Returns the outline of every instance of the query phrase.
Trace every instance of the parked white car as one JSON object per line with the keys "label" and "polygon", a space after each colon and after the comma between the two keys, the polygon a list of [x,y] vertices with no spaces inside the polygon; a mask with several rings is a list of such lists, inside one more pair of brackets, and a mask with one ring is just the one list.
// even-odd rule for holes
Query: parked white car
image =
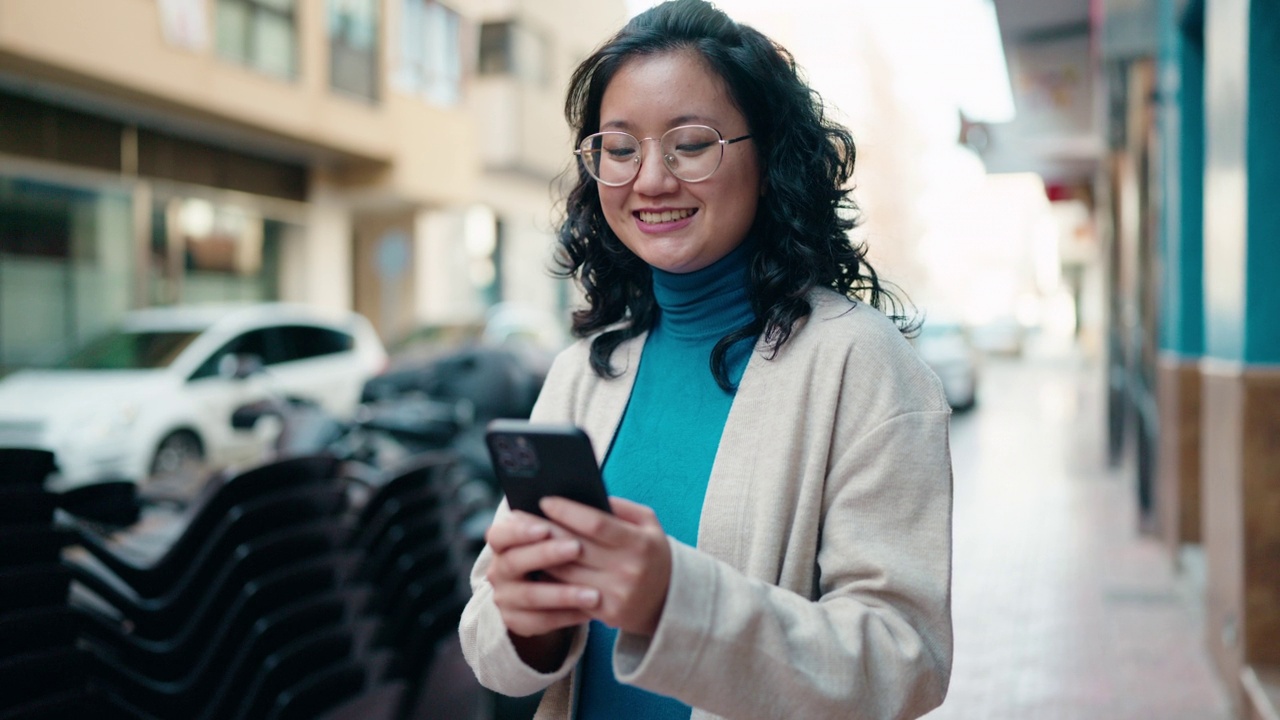
{"label": "parked white car", "polygon": [[[18,371],[0,381],[0,446],[41,447],[54,451],[59,468],[58,486],[80,485],[110,477],[139,481],[260,458],[271,438],[260,432],[233,429],[229,418],[242,405],[279,395],[313,400],[340,417],[355,412],[364,382],[385,368],[388,356],[368,320],[355,313],[330,314],[302,305],[266,304],[154,308],[129,312],[120,327],[83,347],[54,369]],[[261,363],[262,371],[243,376],[236,369]]]}
{"label": "parked white car", "polygon": [[971,344],[964,328],[959,323],[927,319],[913,342],[920,356],[938,376],[941,381],[948,402],[955,411],[966,411],[976,404],[979,372],[975,349]]}

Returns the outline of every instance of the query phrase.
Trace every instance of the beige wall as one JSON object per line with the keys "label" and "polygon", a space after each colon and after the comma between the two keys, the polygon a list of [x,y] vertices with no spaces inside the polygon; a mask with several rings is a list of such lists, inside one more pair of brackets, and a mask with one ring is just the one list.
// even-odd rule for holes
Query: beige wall
{"label": "beige wall", "polygon": [[563,114],[564,98],[570,76],[577,65],[627,21],[626,4],[620,0],[605,2],[579,2],[575,0],[474,0],[469,4],[478,21],[515,18],[546,39],[548,77],[543,84],[505,77],[475,78],[469,100],[482,140],[479,152],[485,172],[476,198],[493,209],[504,224],[504,244],[502,249],[503,299],[553,312],[566,327],[569,319],[560,312],[561,281],[550,274],[561,193],[555,186],[558,175],[573,168],[572,139]]}
{"label": "beige wall", "polygon": [[[504,224],[503,297],[551,310],[559,304],[560,290],[548,274],[556,193],[550,189],[555,176],[571,166],[570,139],[561,108],[568,77],[578,62],[626,21],[624,0],[443,0],[462,17],[464,72],[462,99],[455,107],[441,107],[398,90],[389,80],[399,61],[399,0],[382,0],[380,100],[373,104],[330,90],[325,0],[298,0],[298,76],[291,80],[276,78],[218,57],[214,34],[216,0],[207,0],[207,43],[194,49],[175,46],[164,37],[159,0],[0,0],[0,78],[36,89],[53,101],[252,154],[289,159],[310,168],[309,196],[298,207],[295,236],[286,245],[280,284],[282,298],[336,308],[366,305],[353,296],[357,281],[369,282],[353,264],[359,218],[391,214],[412,219],[415,274],[412,323],[470,321],[483,316],[485,305],[466,274],[465,217],[474,206],[487,207]],[[476,71],[479,29],[484,21],[517,19],[546,40],[548,78],[542,83],[507,77],[479,77]]]}
{"label": "beige wall", "polygon": [[419,322],[426,324],[445,324],[475,321],[483,317],[484,307],[478,298],[470,277],[470,260],[463,241],[465,230],[465,210],[461,208],[449,208],[421,212],[416,220],[416,238],[418,290],[416,306]]}
{"label": "beige wall", "polygon": [[[45,68],[31,67],[29,71],[94,90],[128,89],[131,101],[156,109],[173,111],[206,121],[233,122],[251,129],[369,160],[390,160],[395,153],[394,137],[388,132],[389,116],[372,106],[329,93],[324,35],[319,26],[323,21],[323,0],[303,0],[299,10],[300,76],[292,82],[273,78],[218,58],[211,43],[200,53],[171,46],[163,39],[157,1],[133,0],[4,0],[0,30],[0,54],[23,58]],[[213,2],[207,3],[212,41]]]}
{"label": "beige wall", "polygon": [[[162,37],[159,4],[153,0],[4,0],[0,13],[0,70],[106,97],[108,103],[126,104],[140,115],[156,116],[228,138],[242,137],[249,143],[304,154],[321,164],[347,170],[357,181],[417,202],[463,199],[472,195],[477,174],[470,117],[464,107],[438,108],[387,89],[387,66],[383,67],[383,101],[372,104],[333,92],[329,89],[327,35],[324,29],[324,0],[302,0],[299,5],[299,76],[293,81],[274,78],[218,57],[212,43],[213,1],[207,2],[211,42],[200,52],[172,46]],[[394,43],[397,34],[383,31],[386,38]],[[389,12],[398,4],[386,3]]]}
{"label": "beige wall", "polygon": [[351,214],[340,202],[331,200],[329,192],[322,187],[313,191],[313,198],[307,209],[306,219],[307,251],[297,259],[303,262],[302,276],[306,279],[302,284],[298,300],[334,309],[350,309],[352,305],[352,237],[354,232]]}

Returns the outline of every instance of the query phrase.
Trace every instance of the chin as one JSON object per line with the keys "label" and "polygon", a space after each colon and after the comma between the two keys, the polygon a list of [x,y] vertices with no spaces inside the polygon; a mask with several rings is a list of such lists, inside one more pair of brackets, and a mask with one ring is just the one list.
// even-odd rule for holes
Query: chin
{"label": "chin", "polygon": [[673,274],[687,274],[704,268],[711,264],[710,262],[702,262],[698,260],[685,260],[678,261],[655,263],[650,263],[651,266]]}
{"label": "chin", "polygon": [[[634,254],[651,267],[668,272],[677,273],[689,272],[689,268],[697,263],[697,259],[681,254],[672,254],[654,246],[655,241],[651,238],[644,238],[639,245],[627,244]],[[636,248],[644,250],[638,252]]]}

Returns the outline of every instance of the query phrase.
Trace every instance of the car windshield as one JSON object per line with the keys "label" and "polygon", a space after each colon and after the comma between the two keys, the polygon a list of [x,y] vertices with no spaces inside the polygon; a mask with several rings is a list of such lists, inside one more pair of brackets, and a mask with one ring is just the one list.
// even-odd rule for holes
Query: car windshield
{"label": "car windshield", "polygon": [[154,369],[166,367],[199,335],[198,331],[134,331],[118,330],[100,337],[77,351],[60,363],[59,367],[67,369],[104,370]]}

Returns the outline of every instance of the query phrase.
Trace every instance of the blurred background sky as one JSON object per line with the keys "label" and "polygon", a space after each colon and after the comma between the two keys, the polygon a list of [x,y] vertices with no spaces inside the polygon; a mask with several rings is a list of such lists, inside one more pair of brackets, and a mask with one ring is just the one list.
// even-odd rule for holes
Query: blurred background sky
{"label": "blurred background sky", "polygon": [[[837,4],[800,0],[782,4],[760,0],[723,0],[716,4],[740,22],[750,23],[789,49],[834,116],[853,130],[858,150],[854,196],[865,214],[859,237],[868,242],[877,269],[902,286],[926,314],[936,319],[978,326],[1013,321],[1059,339],[1073,336],[1080,322],[1097,332],[1098,304],[1062,281],[1062,253],[1094,244],[1087,205],[1077,200],[1052,203],[1045,183],[1070,184],[1088,180],[1080,173],[1050,166],[1050,179],[1036,173],[1039,157],[1014,147],[989,168],[981,153],[991,153],[989,127],[1012,127],[1020,105],[1034,132],[1047,133],[1075,113],[1077,140],[1095,157],[1100,143],[1089,136],[1094,126],[1086,74],[1087,46],[1059,59],[1059,66],[1046,68],[1061,78],[1055,96],[1041,96],[1033,79],[1016,104],[996,7],[992,0],[910,0],[892,3],[858,0]],[[656,3],[645,0],[627,0],[632,16]],[[1075,4],[1076,20],[1085,19],[1083,4]],[[1078,308],[1094,317],[1077,318]]]}

